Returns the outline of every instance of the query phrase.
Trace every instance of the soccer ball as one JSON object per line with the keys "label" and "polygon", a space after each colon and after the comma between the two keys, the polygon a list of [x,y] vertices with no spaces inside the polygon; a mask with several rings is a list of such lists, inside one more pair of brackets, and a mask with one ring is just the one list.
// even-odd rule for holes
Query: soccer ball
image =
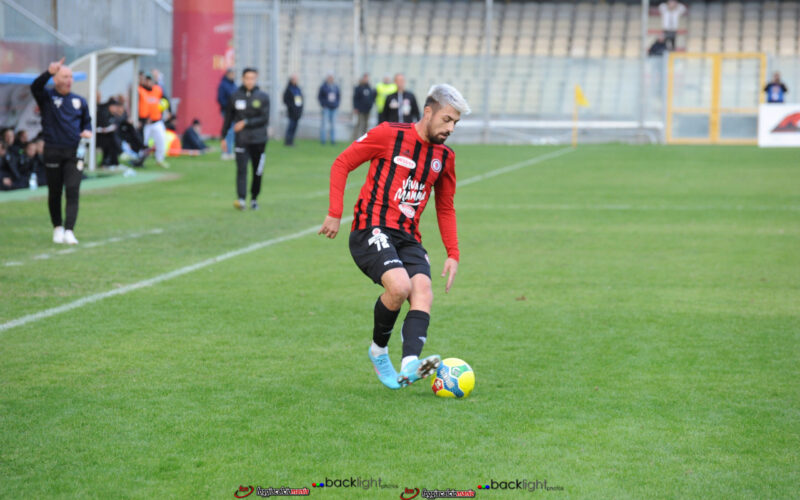
{"label": "soccer ball", "polygon": [[456,358],[448,358],[441,361],[435,375],[432,379],[432,389],[435,395],[440,397],[457,398],[463,398],[468,396],[473,389],[475,384],[475,374],[471,367],[463,360]]}

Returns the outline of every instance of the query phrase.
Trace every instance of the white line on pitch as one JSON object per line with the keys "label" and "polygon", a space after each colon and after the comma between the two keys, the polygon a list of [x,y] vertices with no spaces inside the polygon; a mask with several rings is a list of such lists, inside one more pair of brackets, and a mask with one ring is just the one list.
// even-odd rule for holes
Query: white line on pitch
{"label": "white line on pitch", "polygon": [[[318,231],[320,226],[316,225],[291,234],[263,241],[235,250],[141,281],[108,291],[87,296],[66,304],[34,313],[0,324],[0,332],[80,308],[86,305],[112,297],[126,294],[139,289],[155,285],[227,260],[284,242],[294,240]],[[570,152],[573,148],[565,148],[556,151],[535,157],[525,161],[468,178],[458,183],[461,187],[498,175],[516,170]],[[351,221],[353,217],[349,216],[341,220],[341,224],[345,225]]]}

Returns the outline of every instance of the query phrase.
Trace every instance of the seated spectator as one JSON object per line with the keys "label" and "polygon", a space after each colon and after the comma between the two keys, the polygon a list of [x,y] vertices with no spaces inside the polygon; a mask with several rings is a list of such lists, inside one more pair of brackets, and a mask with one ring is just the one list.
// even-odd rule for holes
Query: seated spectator
{"label": "seated spectator", "polygon": [[20,160],[19,166],[19,170],[22,175],[30,178],[31,175],[36,174],[37,184],[42,185],[46,184],[46,177],[45,166],[42,157],[37,154],[37,145],[35,141],[31,141],[26,143],[23,149],[23,154]]}
{"label": "seated spectator", "polygon": [[44,140],[41,132],[34,138],[33,142],[35,146],[35,152],[39,169],[36,171],[38,184],[43,185],[47,185],[47,169],[45,168],[44,157]]}
{"label": "seated spectator", "polygon": [[19,157],[11,153],[5,142],[0,141],[0,189],[5,191],[14,189],[27,188],[29,178],[21,173],[19,167]]}
{"label": "seated spectator", "polygon": [[662,56],[667,50],[667,45],[663,36],[661,36],[656,40],[655,40],[651,46],[648,51],[648,56],[656,56],[654,57]]}
{"label": "seated spectator", "polygon": [[15,134],[13,128],[7,128],[3,129],[1,134],[0,132],[0,140],[6,144],[6,147],[12,145],[15,140]]}
{"label": "seated spectator", "polygon": [[182,149],[187,150],[198,150],[203,152],[209,148],[207,146],[201,138],[201,125],[199,120],[195,119],[190,127],[187,128],[182,137]]}
{"label": "seated spectator", "polygon": [[150,151],[144,143],[141,136],[134,126],[130,123],[127,111],[125,107],[125,100],[124,96],[120,94],[113,99],[118,105],[109,106],[109,110],[117,127],[117,132],[116,136],[121,153],[124,152],[132,158],[131,164],[135,167],[141,167]]}
{"label": "seated spectator", "polygon": [[116,117],[111,110],[120,104],[112,97],[105,103],[99,104],[97,108],[97,130],[96,141],[97,147],[101,149],[103,154],[101,166],[106,167],[115,167],[119,165],[119,155],[121,152],[121,145],[118,136],[118,126]]}
{"label": "seated spectator", "polygon": [[15,139],[12,145],[12,152],[18,155],[18,156],[22,156],[24,147],[28,140],[27,132],[24,130],[19,130],[16,134]]}

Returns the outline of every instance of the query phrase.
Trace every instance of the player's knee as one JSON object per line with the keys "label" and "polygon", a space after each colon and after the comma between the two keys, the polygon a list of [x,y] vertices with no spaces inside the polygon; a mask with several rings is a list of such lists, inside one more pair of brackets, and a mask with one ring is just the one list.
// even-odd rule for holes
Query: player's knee
{"label": "player's knee", "polygon": [[431,287],[422,287],[412,290],[409,299],[410,304],[412,309],[427,310],[431,308],[433,301],[433,292]]}
{"label": "player's knee", "polygon": [[412,289],[410,280],[396,279],[386,283],[385,287],[386,291],[395,305],[399,306],[410,296]]}

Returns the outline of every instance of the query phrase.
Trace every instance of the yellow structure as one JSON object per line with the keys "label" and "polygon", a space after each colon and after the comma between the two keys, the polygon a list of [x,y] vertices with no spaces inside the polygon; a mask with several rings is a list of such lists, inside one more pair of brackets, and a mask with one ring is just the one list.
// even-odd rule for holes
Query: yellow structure
{"label": "yellow structure", "polygon": [[766,81],[767,58],[765,53],[685,53],[671,52],[668,57],[667,68],[666,126],[666,142],[672,144],[757,144],[757,127],[752,134],[737,134],[734,127],[727,126],[743,119],[757,124],[758,105],[765,100],[762,88]]}

